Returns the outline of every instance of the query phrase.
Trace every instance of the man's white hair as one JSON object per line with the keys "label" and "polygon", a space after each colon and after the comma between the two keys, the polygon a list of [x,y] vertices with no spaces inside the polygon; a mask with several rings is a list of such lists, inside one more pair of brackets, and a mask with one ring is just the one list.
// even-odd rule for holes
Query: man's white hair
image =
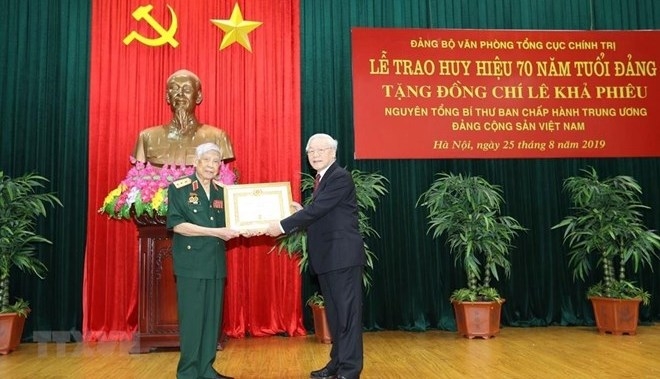
{"label": "man's white hair", "polygon": [[313,135],[309,138],[306,146],[305,151],[308,151],[311,142],[316,139],[322,139],[327,141],[332,149],[337,150],[338,145],[338,141],[329,135],[324,133],[318,133]]}
{"label": "man's white hair", "polygon": [[210,151],[216,151],[222,158],[222,152],[219,146],[213,143],[209,142],[208,143],[204,143],[197,146],[196,151],[196,159],[200,159],[202,155]]}

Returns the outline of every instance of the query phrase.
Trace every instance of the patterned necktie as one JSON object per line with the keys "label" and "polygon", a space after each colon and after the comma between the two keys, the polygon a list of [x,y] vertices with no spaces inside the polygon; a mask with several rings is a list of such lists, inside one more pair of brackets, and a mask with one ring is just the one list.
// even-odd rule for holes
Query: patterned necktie
{"label": "patterned necktie", "polygon": [[313,191],[314,192],[316,192],[316,190],[318,187],[320,180],[321,177],[320,174],[317,173],[314,180]]}

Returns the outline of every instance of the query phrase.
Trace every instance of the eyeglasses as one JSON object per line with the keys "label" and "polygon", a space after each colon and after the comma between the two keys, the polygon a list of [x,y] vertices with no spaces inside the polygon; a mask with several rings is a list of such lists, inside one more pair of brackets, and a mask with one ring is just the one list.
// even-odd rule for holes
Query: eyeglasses
{"label": "eyeglasses", "polygon": [[316,154],[317,153],[321,154],[326,151],[329,150],[333,149],[329,147],[328,148],[324,148],[318,149],[309,150],[307,151],[307,155],[312,156]]}

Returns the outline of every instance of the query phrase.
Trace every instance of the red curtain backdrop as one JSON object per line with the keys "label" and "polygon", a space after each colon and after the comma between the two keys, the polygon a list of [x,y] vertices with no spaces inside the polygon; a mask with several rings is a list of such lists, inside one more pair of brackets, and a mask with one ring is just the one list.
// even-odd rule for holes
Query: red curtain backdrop
{"label": "red curtain backdrop", "polygon": [[[300,142],[299,1],[246,0],[242,1],[208,0],[193,1],[179,0],[93,0],[90,110],[88,231],[84,277],[83,310],[83,330],[85,341],[131,339],[137,327],[137,232],[133,222],[108,219],[98,211],[107,193],[118,185],[130,167],[129,159],[139,131],[147,127],[168,122],[171,115],[165,100],[165,81],[177,69],[185,68],[195,72],[202,81],[203,101],[196,111],[200,121],[226,130],[232,140],[236,159],[230,165],[239,170],[241,183],[290,181],[295,200],[299,201],[301,154]],[[269,237],[249,239],[240,238],[230,242],[228,252],[228,272],[223,329],[230,337],[259,336],[276,334],[303,335],[300,277],[296,262],[283,255],[267,254],[274,242]],[[260,26],[248,34],[252,53],[236,42],[220,51],[220,45],[225,32],[211,23],[212,19],[229,20],[235,5],[239,4],[244,20],[263,22]],[[148,46],[138,41],[125,45],[122,40],[133,31],[149,39],[159,38],[155,21],[167,31],[174,23],[168,5],[176,16],[177,28],[174,37],[178,45]],[[136,21],[132,14],[138,7],[153,5],[146,17]]]}

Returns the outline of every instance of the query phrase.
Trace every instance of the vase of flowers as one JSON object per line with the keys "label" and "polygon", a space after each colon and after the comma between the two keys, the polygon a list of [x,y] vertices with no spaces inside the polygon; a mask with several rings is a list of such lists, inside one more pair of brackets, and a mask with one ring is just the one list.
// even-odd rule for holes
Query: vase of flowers
{"label": "vase of flowers", "polygon": [[[193,174],[195,170],[194,166],[177,165],[166,165],[159,167],[130,158],[133,165],[119,185],[107,194],[99,211],[114,219],[132,219],[136,220],[161,218],[166,216],[168,203],[167,190],[170,183],[179,178]],[[238,175],[236,171],[223,162],[219,170],[217,180],[224,184],[236,184]]]}

